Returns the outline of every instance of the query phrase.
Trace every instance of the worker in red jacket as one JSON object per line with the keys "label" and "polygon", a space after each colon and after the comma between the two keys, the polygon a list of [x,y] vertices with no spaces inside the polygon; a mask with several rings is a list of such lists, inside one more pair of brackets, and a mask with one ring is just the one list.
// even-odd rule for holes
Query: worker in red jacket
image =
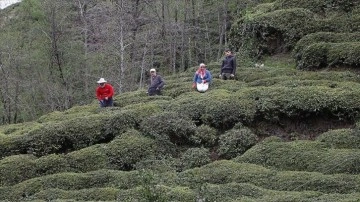
{"label": "worker in red jacket", "polygon": [[104,78],[100,78],[97,82],[99,85],[96,89],[96,96],[100,103],[100,107],[109,107],[113,106],[113,99],[114,91],[112,85],[108,84],[106,80]]}

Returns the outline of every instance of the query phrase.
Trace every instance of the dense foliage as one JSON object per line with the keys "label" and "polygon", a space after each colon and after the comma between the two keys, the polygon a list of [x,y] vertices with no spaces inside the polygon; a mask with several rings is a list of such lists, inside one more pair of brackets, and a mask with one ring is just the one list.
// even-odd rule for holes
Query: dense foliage
{"label": "dense foliage", "polygon": [[[160,66],[166,83],[161,96],[147,96],[140,73],[129,74],[130,69],[123,71],[131,78],[136,78],[135,90],[116,94],[113,108],[99,108],[97,101],[91,98],[87,104],[80,103],[67,109],[61,107],[50,113],[39,112],[28,122],[0,125],[0,201],[183,201],[241,201],[256,202],[301,201],[305,202],[320,201],[341,202],[358,201],[360,193],[360,78],[358,74],[359,54],[359,30],[355,21],[360,2],[353,0],[342,1],[322,0],[311,1],[299,0],[239,1],[228,3],[229,15],[235,22],[229,35],[225,35],[237,52],[238,66],[235,80],[221,80],[217,77],[219,73],[219,62],[212,56],[208,56],[207,67],[214,76],[208,92],[200,93],[191,88],[194,72],[197,68],[196,64],[168,69],[164,65],[169,57],[162,55],[156,42],[162,33],[152,35],[144,45],[132,44],[136,55],[140,49],[145,56],[151,50],[155,60],[162,61]],[[24,4],[8,9],[7,14],[25,10],[24,24],[19,24],[19,19],[7,19],[0,23],[14,22],[17,32],[4,25],[8,32],[0,30],[0,39],[6,38],[10,41],[0,40],[0,51],[5,50],[2,44],[10,42],[25,43],[17,38],[20,28],[28,28],[25,22],[33,21],[36,28],[30,30],[25,40],[33,43],[24,46],[24,51],[33,46],[34,51],[23,57],[37,56],[23,66],[19,59],[10,64],[25,78],[19,87],[39,82],[42,78],[47,81],[42,87],[63,89],[62,93],[70,92],[93,93],[92,84],[84,85],[91,76],[100,71],[110,72],[120,62],[107,54],[116,50],[107,43],[96,43],[97,40],[115,40],[118,35],[89,35],[88,50],[71,63],[79,43],[69,43],[68,38],[77,39],[78,35],[64,33],[76,30],[68,19],[76,16],[76,11],[87,11],[88,19],[103,19],[115,27],[119,25],[112,21],[116,12],[120,13],[131,4],[120,6],[120,1],[90,1],[85,5],[74,6],[70,1],[53,1],[54,5],[46,5],[34,0],[25,0]],[[71,46],[71,58],[63,55],[64,75],[72,76],[69,82],[77,88],[63,86],[61,82],[54,85],[44,75],[60,78],[57,72],[50,71],[43,75],[44,67],[53,67],[41,57],[46,48],[37,31],[46,32],[44,19],[50,16],[52,9],[66,2],[59,12],[72,13],[61,18],[61,33],[66,35],[62,40],[61,47]],[[213,9],[201,17],[212,16],[208,20],[217,18],[209,13],[222,1],[209,1],[191,0],[195,8],[201,5]],[[21,93],[21,100],[48,100],[44,93],[32,88],[28,97]],[[181,56],[195,50],[187,47],[185,53],[176,48],[177,62],[190,60],[190,56]],[[39,79],[27,84],[31,71],[41,63],[45,64],[36,69]],[[87,24],[94,33],[112,32],[103,25],[99,27]],[[203,27],[202,20],[192,21],[184,16],[177,18]],[[9,70],[9,63],[0,57],[0,69]],[[0,87],[3,104],[7,102],[3,94],[14,86]],[[55,92],[47,95],[61,103],[62,95]],[[354,20],[339,26],[340,33],[333,32],[338,22],[344,22],[350,18]],[[196,50],[212,55],[214,50],[226,45],[219,45],[213,50]],[[78,67],[86,66],[90,68],[77,68],[77,73],[72,72],[71,66]],[[3,81],[11,81],[12,75],[2,71],[7,77]],[[138,57],[134,55],[132,62],[139,65]],[[166,9],[176,8],[172,0]],[[140,35],[147,29],[143,27],[137,30]],[[151,5],[165,1],[146,1]],[[146,22],[144,26],[157,25],[140,18]],[[128,16],[116,15],[128,21]],[[163,44],[164,51],[172,51]],[[14,49],[12,54],[23,54]],[[114,79],[121,74],[110,74]],[[250,58],[251,54],[262,57]],[[77,23],[86,23],[79,18]],[[109,67],[97,68],[105,64]],[[88,60],[80,59],[86,55]],[[124,58],[130,59],[131,53]],[[342,67],[334,71],[333,67]],[[6,110],[6,104],[0,110]],[[36,105],[34,111],[42,105]]]}

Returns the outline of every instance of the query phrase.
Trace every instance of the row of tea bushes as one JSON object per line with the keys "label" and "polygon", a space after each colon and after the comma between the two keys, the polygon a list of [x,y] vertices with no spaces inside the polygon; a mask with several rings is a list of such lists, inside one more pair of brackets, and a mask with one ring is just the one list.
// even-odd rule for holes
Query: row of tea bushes
{"label": "row of tea bushes", "polygon": [[315,43],[310,45],[301,53],[302,57],[297,62],[297,67],[301,69],[318,69],[326,67],[334,67],[338,66],[343,67],[351,67],[356,68],[360,66],[360,42],[335,43],[328,43],[322,42],[320,43]]}
{"label": "row of tea bushes", "polygon": [[243,155],[236,158],[234,161],[252,163],[269,167],[279,170],[318,172],[326,174],[346,173],[353,174],[360,174],[360,134],[358,129],[341,129],[327,132],[319,136],[316,141],[303,141],[283,142],[272,138],[267,141],[266,140],[254,146]]}
{"label": "row of tea bushes", "polygon": [[[219,200],[225,200],[247,199],[251,201],[262,200],[276,201],[281,199],[308,201],[319,199],[332,201],[343,198],[353,199],[359,196],[360,188],[360,179],[358,175],[348,175],[344,174],[332,175],[326,175],[314,172],[277,171],[268,169],[258,165],[223,160],[214,162],[198,168],[189,169],[179,173],[173,172],[131,171],[99,170],[87,173],[63,173],[34,178],[12,186],[6,186],[0,187],[0,200],[17,201],[33,199],[48,200],[62,199],[83,200],[140,200],[163,201],[187,201],[203,199],[212,201]],[[102,191],[107,194],[98,193]],[[88,193],[93,190],[93,194]]]}
{"label": "row of tea bushes", "polygon": [[91,146],[66,154],[54,154],[45,156],[38,158],[32,155],[15,155],[4,158],[0,162],[0,186],[7,186],[16,184],[25,180],[37,177],[45,176],[50,174],[66,172],[85,172],[103,169],[108,169],[131,170],[134,168],[136,163],[143,161],[152,156],[164,156],[169,155],[172,153],[166,149],[164,144],[142,135],[138,132],[133,130],[123,134],[107,144],[99,144]]}

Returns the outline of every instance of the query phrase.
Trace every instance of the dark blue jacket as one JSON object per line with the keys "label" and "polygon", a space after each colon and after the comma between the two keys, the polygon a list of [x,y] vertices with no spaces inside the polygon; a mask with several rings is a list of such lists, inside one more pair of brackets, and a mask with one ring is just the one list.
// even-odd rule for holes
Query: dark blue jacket
{"label": "dark blue jacket", "polygon": [[226,56],[222,62],[221,69],[221,74],[224,73],[230,73],[235,75],[236,69],[236,60],[234,56],[232,55],[228,55],[230,56]]}

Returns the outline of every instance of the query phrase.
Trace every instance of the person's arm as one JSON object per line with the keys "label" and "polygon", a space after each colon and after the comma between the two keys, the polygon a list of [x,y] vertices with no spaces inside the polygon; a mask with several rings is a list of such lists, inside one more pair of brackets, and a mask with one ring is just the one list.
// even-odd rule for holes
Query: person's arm
{"label": "person's arm", "polygon": [[205,79],[208,84],[212,79],[212,75],[211,75],[210,71],[207,70],[206,73],[206,79]]}
{"label": "person's arm", "polygon": [[196,83],[198,78],[198,74],[196,73],[194,74],[193,83]]}
{"label": "person's arm", "polygon": [[159,75],[158,74],[158,78],[157,78],[159,83],[157,87],[159,89],[164,88],[162,87],[166,84],[165,83],[161,76]]}
{"label": "person's arm", "polygon": [[100,92],[100,90],[98,87],[96,90],[96,96],[99,101],[101,101],[102,100]]}
{"label": "person's arm", "polygon": [[236,71],[236,59],[237,58],[233,57],[232,64],[233,69],[232,74],[235,75]]}
{"label": "person's arm", "polygon": [[114,93],[114,89],[113,89],[112,85],[109,84],[108,86],[109,90],[109,93],[108,98],[113,97]]}
{"label": "person's arm", "polygon": [[193,88],[197,87],[196,86],[198,75],[195,71],[195,73],[193,79],[192,89]]}
{"label": "person's arm", "polygon": [[221,65],[220,74],[221,76],[223,72],[224,62],[226,61],[223,60]]}

